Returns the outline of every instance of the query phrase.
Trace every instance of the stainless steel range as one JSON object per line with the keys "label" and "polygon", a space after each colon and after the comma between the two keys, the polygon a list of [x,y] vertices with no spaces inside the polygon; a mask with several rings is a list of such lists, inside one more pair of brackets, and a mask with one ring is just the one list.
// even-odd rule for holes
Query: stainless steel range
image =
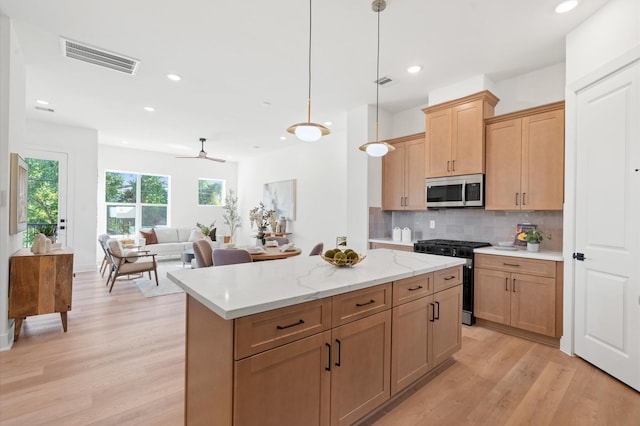
{"label": "stainless steel range", "polygon": [[471,325],[475,323],[475,318],[473,314],[474,288],[473,280],[474,282],[473,264],[474,254],[473,250],[477,248],[491,246],[491,243],[483,242],[460,241],[454,240],[433,239],[431,240],[420,240],[414,243],[414,252],[463,258],[467,259],[466,263],[463,267],[463,281],[462,324]]}

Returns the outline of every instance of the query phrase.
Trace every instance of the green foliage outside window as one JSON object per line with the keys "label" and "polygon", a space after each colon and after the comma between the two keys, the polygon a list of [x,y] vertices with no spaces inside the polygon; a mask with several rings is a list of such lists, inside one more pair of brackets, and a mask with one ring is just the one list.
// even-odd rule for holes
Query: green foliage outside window
{"label": "green foliage outside window", "polygon": [[225,184],[224,180],[204,179],[198,179],[198,204],[200,205],[223,206],[224,188]]}
{"label": "green foliage outside window", "polygon": [[28,175],[27,230],[23,235],[23,247],[28,247],[32,245],[34,234],[40,232],[53,228],[55,233],[58,221],[58,199],[59,195],[58,182],[59,178],[58,171],[58,161],[30,158],[25,159],[29,167]]}

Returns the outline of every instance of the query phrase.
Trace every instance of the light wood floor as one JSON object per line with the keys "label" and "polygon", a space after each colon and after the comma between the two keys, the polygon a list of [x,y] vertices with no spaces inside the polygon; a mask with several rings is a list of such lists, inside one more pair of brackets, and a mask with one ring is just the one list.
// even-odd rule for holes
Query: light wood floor
{"label": "light wood floor", "polygon": [[[110,295],[97,273],[79,273],[74,280],[73,308],[68,315],[68,332],[63,334],[59,314],[31,317],[26,320],[19,340],[11,350],[0,353],[0,422],[1,426],[20,425],[181,425],[183,421],[184,363],[184,293],[146,299],[132,282],[118,282]],[[479,327],[463,327],[463,349],[456,354],[449,367],[430,379],[400,402],[386,409],[384,416],[367,422],[378,425],[476,425],[528,424],[540,425],[640,425],[640,394],[578,358],[569,357],[557,350]]]}

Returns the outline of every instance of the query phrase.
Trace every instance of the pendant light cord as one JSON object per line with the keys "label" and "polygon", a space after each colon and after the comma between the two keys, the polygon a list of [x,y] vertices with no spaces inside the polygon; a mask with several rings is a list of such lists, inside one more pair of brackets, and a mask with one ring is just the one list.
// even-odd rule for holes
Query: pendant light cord
{"label": "pendant light cord", "polygon": [[309,40],[308,53],[309,51],[308,60],[308,123],[310,123],[311,91],[311,60],[312,38],[312,0],[309,0]]}
{"label": "pendant light cord", "polygon": [[376,104],[376,143],[379,140],[378,135],[378,127],[379,120],[378,116],[379,102],[379,75],[380,53],[380,8],[378,5],[377,10],[377,56],[376,63],[377,61],[376,73]]}

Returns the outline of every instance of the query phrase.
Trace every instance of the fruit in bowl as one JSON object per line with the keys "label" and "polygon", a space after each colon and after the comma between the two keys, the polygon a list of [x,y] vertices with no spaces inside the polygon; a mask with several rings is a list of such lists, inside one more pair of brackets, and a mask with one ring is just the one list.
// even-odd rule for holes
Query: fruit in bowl
{"label": "fruit in bowl", "polygon": [[367,256],[361,256],[356,252],[351,249],[345,249],[344,251],[338,248],[328,250],[320,257],[325,261],[335,266],[353,266],[362,261]]}

